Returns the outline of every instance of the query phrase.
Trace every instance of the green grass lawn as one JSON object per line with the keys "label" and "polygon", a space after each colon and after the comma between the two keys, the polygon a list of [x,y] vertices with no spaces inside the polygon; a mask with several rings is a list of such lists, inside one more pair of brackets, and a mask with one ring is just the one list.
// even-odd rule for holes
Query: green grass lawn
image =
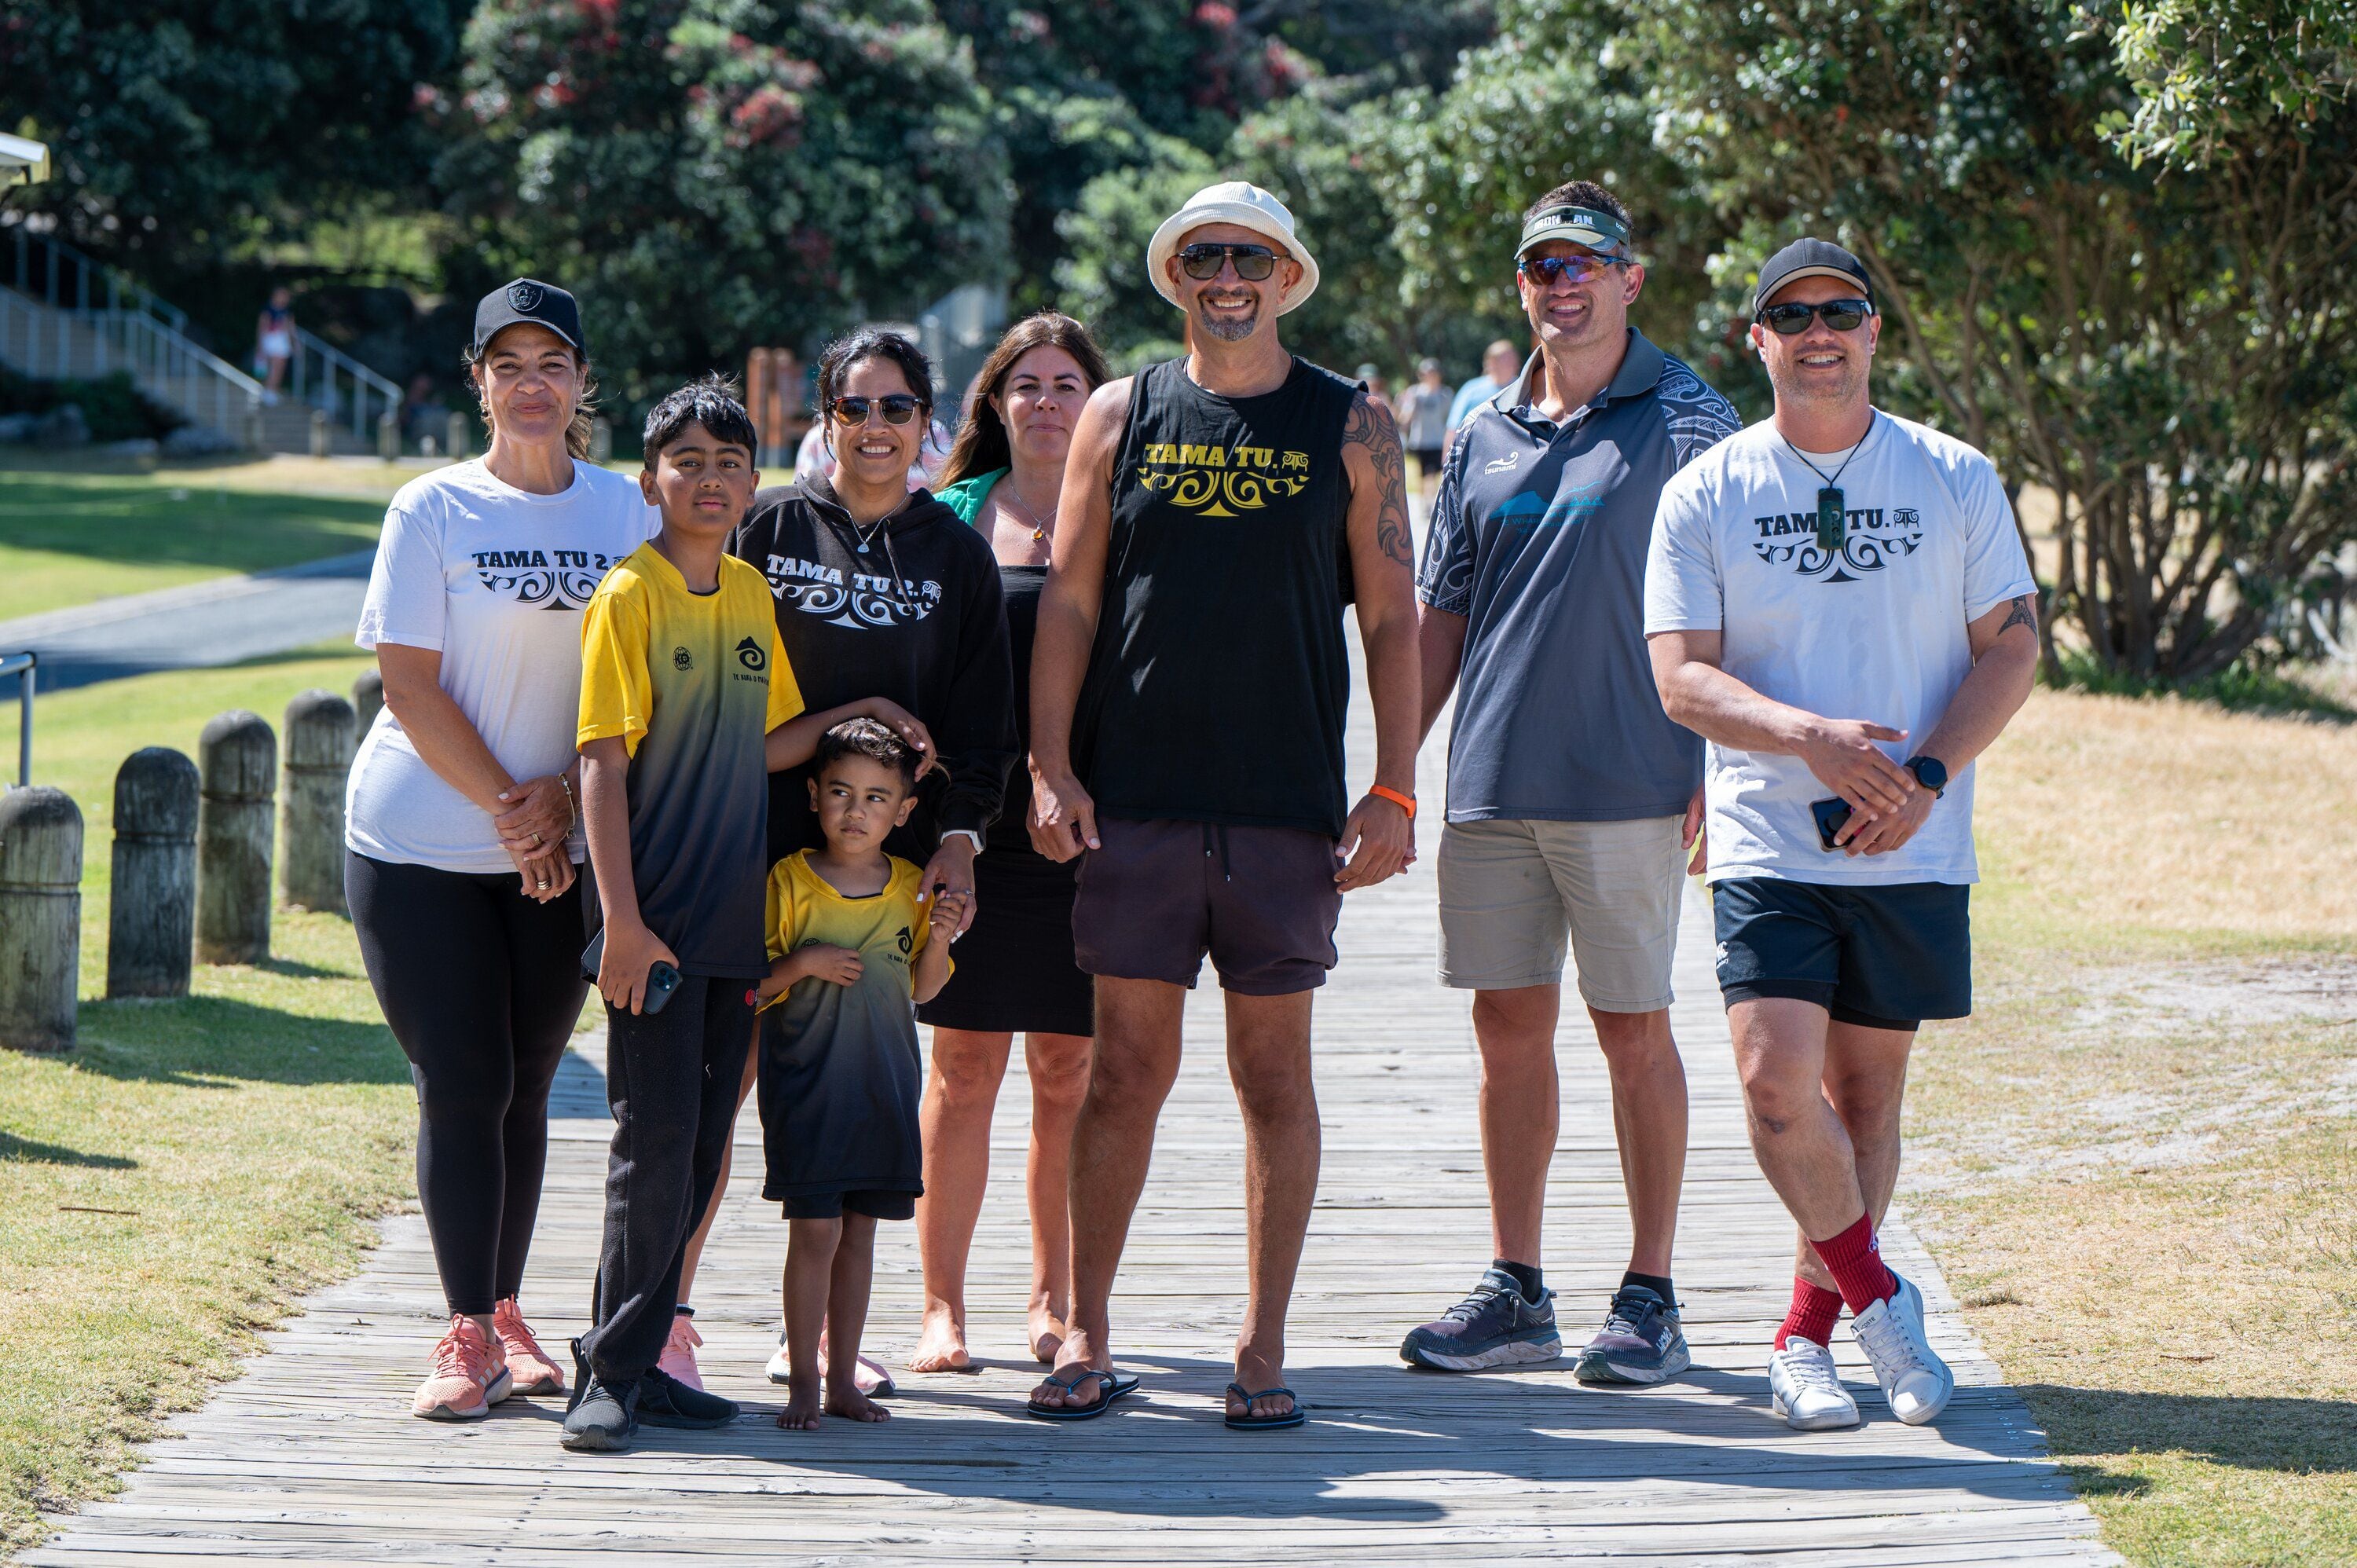
{"label": "green grass lawn", "polygon": [[12,466],[0,470],[0,620],[233,574],[285,566],[367,547],[374,542],[392,490],[420,470],[371,464],[328,465],[299,458],[139,471],[126,464],[91,459],[38,464],[12,454]]}
{"label": "green grass lawn", "polygon": [[105,1003],[103,990],[112,778],[122,758],[143,745],[168,745],[193,755],[199,727],[215,712],[247,706],[279,723],[286,700],[308,685],[344,691],[368,660],[349,649],[220,670],[151,675],[42,699],[36,778],[69,790],[87,822],[79,1048],[57,1058],[0,1051],[0,1555],[46,1535],[42,1511],[99,1495],[166,1412],[190,1407],[307,1285],[350,1272],[371,1234],[370,1223],[412,1191],[413,1094],[403,1057],[382,1025],[346,920],[277,911],[268,964],[198,970],[188,1000]]}

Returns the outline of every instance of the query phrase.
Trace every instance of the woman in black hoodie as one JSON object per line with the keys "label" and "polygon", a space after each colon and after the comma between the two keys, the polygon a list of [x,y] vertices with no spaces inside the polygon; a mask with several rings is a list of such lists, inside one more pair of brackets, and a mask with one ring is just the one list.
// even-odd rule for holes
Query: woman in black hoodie
{"label": "woman in black hoodie", "polygon": [[[917,811],[886,842],[887,852],[924,865],[923,886],[973,893],[974,857],[999,810],[1009,768],[1018,759],[1013,678],[999,571],[989,543],[927,490],[906,488],[932,411],[931,374],[921,349],[899,333],[866,328],[831,344],[819,361],[819,405],[837,466],[834,476],[759,493],[728,548],[765,574],[774,596],[780,640],[806,702],[813,710],[851,699],[834,693],[888,697],[910,711],[931,732],[938,755],[921,780]],[[803,768],[770,775],[770,863],[821,842]],[[678,1296],[683,1304],[662,1366],[691,1381],[696,1337],[686,1302],[705,1236],[726,1188],[726,1173],[689,1248]],[[782,1348],[772,1376],[783,1382]],[[759,1052],[747,1062],[749,1090]]]}

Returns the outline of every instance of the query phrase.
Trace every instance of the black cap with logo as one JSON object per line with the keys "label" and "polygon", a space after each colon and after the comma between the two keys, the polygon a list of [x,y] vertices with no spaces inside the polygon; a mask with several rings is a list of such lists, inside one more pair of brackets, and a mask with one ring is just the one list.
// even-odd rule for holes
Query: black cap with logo
{"label": "black cap with logo", "polygon": [[501,329],[522,323],[535,324],[554,332],[586,357],[587,351],[576,297],[566,290],[529,278],[519,278],[481,297],[475,312],[473,347],[479,356]]}
{"label": "black cap with logo", "polygon": [[1867,270],[1854,254],[1829,241],[1804,237],[1780,250],[1761,266],[1750,307],[1755,318],[1782,286],[1810,276],[1830,276],[1853,284],[1869,303],[1875,298]]}

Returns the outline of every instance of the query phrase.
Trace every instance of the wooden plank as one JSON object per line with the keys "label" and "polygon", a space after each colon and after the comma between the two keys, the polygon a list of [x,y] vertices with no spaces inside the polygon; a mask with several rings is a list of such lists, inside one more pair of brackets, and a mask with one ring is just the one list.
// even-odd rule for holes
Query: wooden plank
{"label": "wooden plank", "polygon": [[[1689,899],[1673,1015],[1693,1091],[1693,1138],[1676,1262],[1699,1367],[1682,1383],[1631,1395],[1580,1388],[1563,1365],[1458,1379],[1407,1371],[1394,1356],[1399,1335],[1454,1300],[1489,1257],[1468,998],[1437,986],[1431,880],[1438,811],[1425,820],[1419,869],[1348,902],[1339,970],[1316,1006],[1325,1169],[1288,1341],[1313,1423],[1289,1434],[1229,1434],[1217,1403],[1242,1304],[1240,1137],[1209,982],[1189,1009],[1186,1061],[1164,1122],[1116,1301],[1116,1352],[1145,1377],[1144,1398],[1096,1423],[1051,1427],[1018,1413],[1038,1369],[1021,1351],[1029,1251],[1020,1185],[1029,1090],[1016,1052],[993,1133],[994,1173],[969,1273],[976,1374],[904,1379],[892,1423],[787,1434],[769,1421],[782,1397],[760,1374],[774,1340],[783,1227],[759,1197],[759,1127],[750,1111],[737,1131],[737,1165],[697,1294],[707,1381],[748,1404],[748,1417],[718,1433],[651,1433],[630,1456],[566,1456],[555,1444],[556,1402],[512,1401],[487,1422],[460,1429],[413,1421],[405,1406],[443,1312],[421,1219],[393,1217],[361,1275],[319,1292],[204,1409],[178,1417],[117,1500],[87,1509],[25,1563],[193,1568],[230,1558],[307,1564],[1222,1563],[1603,1558],[1622,1565],[1773,1563],[1914,1568],[1958,1563],[2112,1563],[2029,1417],[1955,1315],[1955,1303],[1901,1215],[1883,1233],[1886,1254],[1923,1288],[1961,1392],[1935,1428],[1890,1421],[1853,1345],[1835,1347],[1868,1419],[1852,1433],[1792,1434],[1766,1410],[1765,1343],[1785,1304],[1792,1230],[1750,1159],[1699,897]],[[1629,1239],[1601,1063],[1583,1018],[1566,1016],[1561,1041],[1566,1116],[1549,1189],[1549,1268],[1572,1336],[1584,1333],[1619,1277]],[[524,1297],[551,1348],[580,1328],[597,1240],[606,1128],[599,1036],[581,1036],[558,1080],[547,1190]],[[913,1341],[920,1293],[912,1227],[885,1227],[869,1347],[895,1362]],[[1420,768],[1423,798],[1443,800],[1443,750],[1429,747]],[[1372,766],[1363,701],[1353,712],[1353,778]]]}

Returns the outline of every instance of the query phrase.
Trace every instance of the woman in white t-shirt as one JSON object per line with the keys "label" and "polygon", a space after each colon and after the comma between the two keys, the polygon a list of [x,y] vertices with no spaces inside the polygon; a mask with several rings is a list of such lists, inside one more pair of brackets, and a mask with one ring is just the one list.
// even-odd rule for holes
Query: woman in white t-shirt
{"label": "woman in white t-shirt", "polygon": [[412,1412],[433,1420],[475,1420],[511,1392],[561,1393],[565,1376],[536,1343],[517,1303],[545,1165],[547,1093],[586,995],[576,752],[582,611],[607,569],[653,534],[657,518],[633,480],[587,463],[591,376],[575,299],[553,285],[519,278],[479,303],[468,363],[492,435],[486,456],[436,470],[405,485],[390,504],[356,640],[377,653],[386,700],[354,759],[347,802],[347,893],[364,961],[385,1016],[412,1064],[419,1099],[418,1184],[450,1316]]}

